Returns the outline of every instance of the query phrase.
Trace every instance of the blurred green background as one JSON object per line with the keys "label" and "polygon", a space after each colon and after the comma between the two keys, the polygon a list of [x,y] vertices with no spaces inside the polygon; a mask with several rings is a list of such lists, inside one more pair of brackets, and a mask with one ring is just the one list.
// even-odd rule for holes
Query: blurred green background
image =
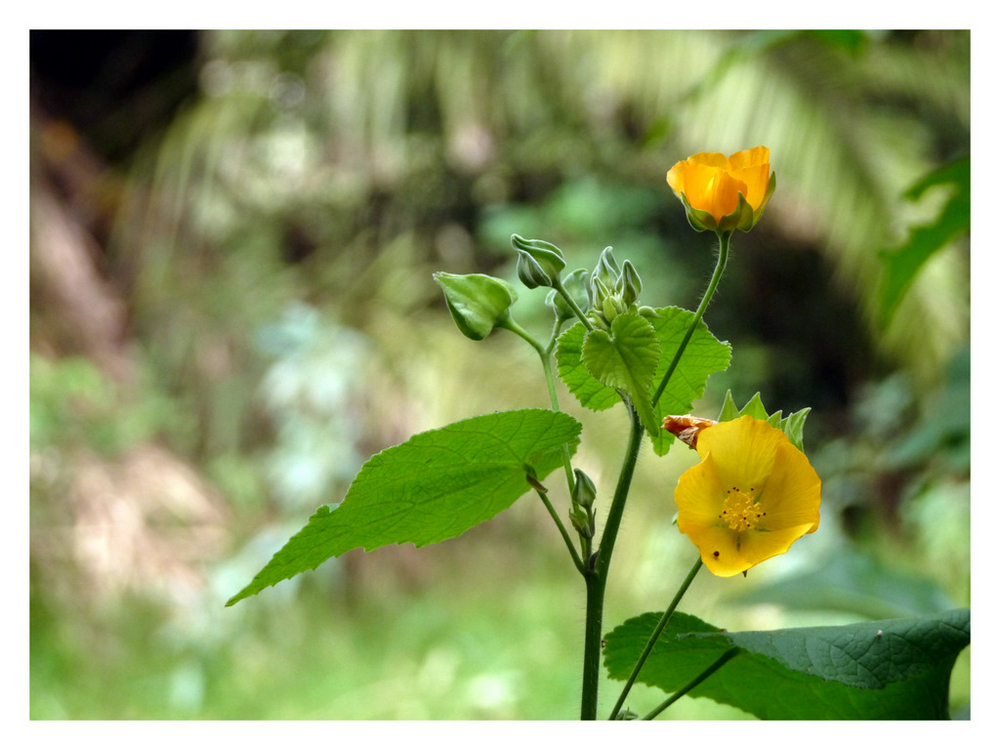
{"label": "blurred green background", "polygon": [[[458,539],[418,550],[409,546],[350,553],[229,609],[222,607],[321,504],[339,501],[367,457],[418,432],[491,410],[549,405],[535,354],[505,331],[474,344],[454,329],[431,272],[486,272],[516,282],[508,236],[540,237],[561,246],[571,267],[591,267],[608,244],[640,269],[646,304],[694,306],[712,270],[713,237],[692,233],[664,178],[669,165],[693,153],[768,146],[779,186],[759,226],[737,237],[726,277],[705,321],[735,349],[731,369],[712,378],[697,414],[714,417],[728,388],[741,405],[759,390],[769,410],[811,408],[805,447],[824,482],[823,524],[786,554],[738,579],[698,578],[681,608],[731,631],[928,614],[970,603],[969,246],[970,34],[955,30],[890,32],[470,32],[31,32],[30,712],[35,719],[570,719],[578,716],[584,589],[544,508],[530,498]],[[673,528],[672,488],[694,454],[679,447],[664,459],[643,453],[616,554],[604,627],[666,605],[695,558],[695,548]],[[589,414],[562,390],[562,406],[586,424],[578,462],[597,482],[605,511],[628,429],[620,409]],[[550,326],[541,291],[521,290],[518,321],[545,337]],[[744,718],[728,707],[684,699],[668,718]],[[969,651],[953,676],[952,711],[968,716]],[[629,704],[649,709],[660,698],[637,688]],[[618,691],[610,684],[601,693],[607,712]]]}

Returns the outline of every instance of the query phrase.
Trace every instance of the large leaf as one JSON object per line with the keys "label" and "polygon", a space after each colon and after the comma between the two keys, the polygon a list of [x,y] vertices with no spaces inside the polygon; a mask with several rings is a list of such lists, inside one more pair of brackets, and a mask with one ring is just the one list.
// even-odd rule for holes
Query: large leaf
{"label": "large leaf", "polygon": [[[949,677],[957,655],[970,643],[970,610],[961,608],[928,618],[883,620],[833,627],[818,627],[726,633],[689,614],[675,613],[661,635],[637,679],[671,693],[679,690],[735,645],[741,652],[691,691],[691,695],[711,698],[765,719],[948,719]],[[612,679],[626,680],[662,614],[648,612],[615,628],[606,638],[605,664]]]}
{"label": "large leaf", "polygon": [[971,201],[970,158],[963,158],[949,163],[927,176],[909,189],[905,196],[910,200],[918,200],[927,189],[940,185],[951,185],[954,192],[933,223],[912,227],[906,241],[898,247],[880,252],[879,257],[884,264],[885,270],[879,303],[879,321],[884,327],[888,323],[902,298],[928,260],[936,253],[947,246],[957,237],[968,234],[971,224]]}
{"label": "large leaf", "polygon": [[561,465],[564,450],[574,453],[582,425],[564,413],[535,409],[487,414],[413,436],[410,440],[373,456],[362,468],[340,505],[320,507],[305,526],[285,545],[243,590],[229,600],[227,606],[354,548],[369,550],[391,543],[412,543],[418,547],[452,538],[503,511],[530,488],[526,475],[541,479]]}
{"label": "large leaf", "polygon": [[[667,414],[688,414],[694,401],[703,394],[709,375],[726,370],[729,364],[731,351],[729,344],[717,340],[703,323],[699,322],[663,394],[654,408],[655,419],[658,425]],[[598,411],[609,408],[620,400],[617,392],[593,376],[584,363],[583,351],[586,329],[579,323],[564,331],[559,339],[556,356],[560,378],[585,407]],[[659,344],[659,357],[651,383],[651,390],[656,388],[665,373],[694,317],[694,313],[677,307],[655,309],[656,317],[649,319]],[[674,437],[666,431],[660,430],[652,442],[658,455],[665,455]]]}

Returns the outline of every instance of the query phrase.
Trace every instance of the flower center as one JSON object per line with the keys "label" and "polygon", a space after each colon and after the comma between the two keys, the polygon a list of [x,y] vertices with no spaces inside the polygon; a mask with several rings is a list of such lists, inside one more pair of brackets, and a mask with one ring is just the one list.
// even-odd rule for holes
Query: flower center
{"label": "flower center", "polygon": [[[719,516],[730,528],[738,532],[755,529],[757,525],[766,514],[761,508],[759,503],[755,502],[751,494],[744,493],[737,486],[727,490],[722,512]],[[753,487],[749,491],[753,493]]]}

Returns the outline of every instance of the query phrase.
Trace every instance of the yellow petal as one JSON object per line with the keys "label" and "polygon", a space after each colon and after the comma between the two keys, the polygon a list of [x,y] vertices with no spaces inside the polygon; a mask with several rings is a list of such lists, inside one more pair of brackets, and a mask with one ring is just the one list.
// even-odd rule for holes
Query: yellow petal
{"label": "yellow petal", "polygon": [[733,171],[732,176],[746,185],[744,196],[755,211],[760,208],[767,191],[770,175],[770,164],[763,164]]}
{"label": "yellow petal", "polygon": [[723,487],[737,487],[748,493],[761,489],[771,472],[778,444],[788,443],[788,438],[779,430],[760,420],[745,416],[738,419],[717,424],[702,431],[699,437],[697,451],[702,457],[712,454],[717,474]]}
{"label": "yellow petal", "polygon": [[749,563],[748,567],[759,563],[788,551],[791,545],[809,531],[809,523],[776,531],[748,531],[741,536],[740,551],[744,561]]}
{"label": "yellow petal", "polygon": [[687,534],[692,530],[701,527],[709,527],[719,524],[719,516],[722,512],[725,492],[719,481],[713,459],[710,454],[703,461],[687,470],[680,478],[674,494],[676,504],[678,508],[678,527],[681,532]]}
{"label": "yellow petal", "polygon": [[686,161],[681,161],[676,164],[669,170],[666,178],[669,185],[675,193],[680,194],[685,191],[684,182],[684,173],[687,166]]}
{"label": "yellow petal", "polygon": [[761,528],[776,530],[805,526],[809,529],[802,533],[811,533],[818,528],[820,517],[819,511],[821,499],[821,481],[805,455],[791,444],[778,445],[771,474],[757,500],[767,514]]}
{"label": "yellow petal", "polygon": [[690,162],[712,167],[727,171],[731,169],[730,161],[724,154],[715,152],[701,152],[690,157],[687,161]]}
{"label": "yellow petal", "polygon": [[735,153],[728,158],[733,171],[740,170],[745,168],[763,165],[769,166],[769,148],[762,146],[742,151]]}
{"label": "yellow petal", "polygon": [[736,575],[748,569],[753,563],[748,561],[743,551],[737,548],[738,533],[728,528],[709,527],[694,529],[686,533],[699,549],[702,561],[714,575],[725,577]]}

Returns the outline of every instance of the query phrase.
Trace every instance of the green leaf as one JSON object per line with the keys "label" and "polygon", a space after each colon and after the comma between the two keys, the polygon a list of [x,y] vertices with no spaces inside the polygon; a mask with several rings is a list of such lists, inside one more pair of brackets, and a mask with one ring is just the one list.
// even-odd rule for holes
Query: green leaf
{"label": "green leaf", "polygon": [[[654,409],[657,429],[666,415],[689,413],[695,400],[703,394],[709,375],[726,370],[729,364],[731,349],[728,343],[718,341],[709,331],[703,322],[699,323],[666,389]],[[616,391],[593,376],[583,361],[582,352],[586,329],[579,323],[564,331],[559,339],[556,355],[559,376],[584,407],[597,411],[609,408],[620,400]],[[655,309],[656,317],[647,319],[652,326],[659,344],[659,357],[651,383],[653,388],[658,386],[694,317],[694,313],[675,307]],[[658,455],[665,455],[674,437],[665,431],[658,429],[658,434],[653,440],[653,446]]]}
{"label": "green leaf", "polygon": [[[657,641],[637,680],[671,693],[679,690],[735,645],[741,653],[691,691],[693,697],[707,697],[765,719],[947,719],[949,679],[956,657],[970,643],[970,610],[961,608],[928,618],[873,621],[840,626],[728,633],[685,613],[675,613]],[[626,680],[662,614],[646,613],[615,628],[606,638],[605,664],[612,679]]]}
{"label": "green leaf", "polygon": [[526,476],[539,480],[561,465],[566,447],[572,455],[579,441],[580,423],[566,414],[540,409],[529,409],[482,415],[413,436],[410,440],[373,456],[362,468],[340,505],[321,507],[255,577],[251,583],[227,602],[227,606],[355,548],[370,550],[392,543],[411,543],[418,547],[452,538],[504,510],[531,488]]}
{"label": "green leaf", "polygon": [[925,263],[936,253],[956,238],[969,232],[971,225],[971,198],[970,159],[964,158],[949,163],[928,175],[910,188],[904,196],[909,200],[917,200],[928,188],[940,185],[951,185],[954,192],[936,220],[932,223],[911,228],[908,239],[899,247],[881,251],[879,256],[885,267],[879,310],[879,321],[884,326],[888,323],[905,293]]}
{"label": "green leaf", "polygon": [[651,403],[651,388],[660,348],[653,325],[644,317],[636,313],[627,312],[617,316],[612,322],[610,332],[598,329],[588,332],[584,340],[582,351],[583,361],[591,375],[605,385],[628,394],[647,429],[654,433],[659,429]]}
{"label": "green leaf", "polygon": [[556,351],[557,370],[560,378],[568,388],[584,407],[596,411],[606,410],[621,400],[616,391],[602,383],[592,375],[583,361],[582,350],[587,330],[583,324],[578,322],[562,333],[559,338]]}
{"label": "green leaf", "polygon": [[[666,415],[683,415],[689,413],[695,400],[703,395],[709,376],[714,373],[725,371],[730,366],[731,348],[727,342],[721,342],[713,336],[703,321],[699,322],[667,386],[655,407],[658,425]],[[694,313],[677,307],[667,307],[654,310],[658,316],[652,320],[661,347],[660,358],[653,381],[654,387],[658,386],[694,317]],[[652,442],[657,455],[665,455],[674,439],[673,435],[661,429]]]}

